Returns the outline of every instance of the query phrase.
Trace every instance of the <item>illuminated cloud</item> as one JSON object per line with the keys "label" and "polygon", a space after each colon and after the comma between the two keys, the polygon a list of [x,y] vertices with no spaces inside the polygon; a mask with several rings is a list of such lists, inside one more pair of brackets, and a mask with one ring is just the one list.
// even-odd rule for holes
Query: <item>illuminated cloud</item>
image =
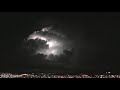
{"label": "illuminated cloud", "polygon": [[[70,50],[71,48],[71,42],[65,37],[66,36],[62,34],[53,30],[52,31],[52,27],[48,27],[44,28],[40,31],[36,31],[29,35],[27,39],[27,41],[32,40],[37,40],[35,39],[46,41],[46,45],[48,45],[48,48],[42,49],[44,48],[41,48],[38,44],[38,48],[35,50],[35,54],[39,54],[37,53],[43,54],[48,56],[52,54],[54,55],[58,55],[63,54],[63,51],[66,50]],[[36,42],[37,44],[37,41]]]}

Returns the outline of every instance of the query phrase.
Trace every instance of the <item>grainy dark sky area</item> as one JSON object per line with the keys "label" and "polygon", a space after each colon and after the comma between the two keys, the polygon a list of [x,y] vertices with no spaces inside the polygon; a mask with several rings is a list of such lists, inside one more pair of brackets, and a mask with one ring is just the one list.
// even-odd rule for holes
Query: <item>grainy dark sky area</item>
{"label": "grainy dark sky area", "polygon": [[[1,32],[0,39],[0,55],[1,53],[0,62],[0,71],[31,71],[37,70],[38,71],[45,71],[50,72],[48,71],[61,72],[67,71],[76,72],[86,72],[91,73],[111,71],[111,72],[118,73],[120,72],[120,13],[118,12],[1,12],[0,15],[0,34]],[[28,37],[28,35],[34,32],[34,27],[36,26],[40,26],[41,28],[45,26],[50,26],[48,25],[53,25],[59,29],[57,30],[68,36],[69,39],[74,40],[74,50],[72,59],[71,63],[65,64],[60,66],[57,64],[52,65],[46,64],[42,65],[38,65],[36,60],[32,61],[28,60],[31,58],[24,56],[21,52],[21,46],[24,39],[24,38]]]}

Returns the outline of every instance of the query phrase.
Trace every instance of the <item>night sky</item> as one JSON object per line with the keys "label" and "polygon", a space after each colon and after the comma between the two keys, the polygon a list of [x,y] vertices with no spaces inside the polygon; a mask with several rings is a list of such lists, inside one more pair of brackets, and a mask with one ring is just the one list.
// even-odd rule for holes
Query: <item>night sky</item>
{"label": "night sky", "polygon": [[[0,40],[0,71],[3,72],[9,72],[13,71],[17,72],[22,71],[37,71],[44,72],[42,71],[51,72],[66,72],[95,73],[100,73],[108,71],[116,73],[120,73],[120,40],[119,42],[120,36],[120,13],[118,12],[1,12],[0,15],[0,33],[1,31]],[[34,57],[28,56],[25,53],[22,47],[24,39],[28,37],[28,35],[29,35],[35,31],[35,27],[43,28],[51,25],[55,25],[53,26],[59,30],[57,31],[59,31],[68,36],[69,39],[74,41],[74,48],[70,63],[69,60],[64,63],[58,64],[57,62],[53,64],[54,63],[47,62],[43,64]]]}

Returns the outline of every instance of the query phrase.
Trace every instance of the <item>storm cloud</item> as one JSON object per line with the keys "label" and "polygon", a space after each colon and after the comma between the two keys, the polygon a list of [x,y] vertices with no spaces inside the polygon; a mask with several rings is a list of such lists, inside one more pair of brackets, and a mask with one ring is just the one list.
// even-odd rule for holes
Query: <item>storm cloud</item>
{"label": "storm cloud", "polygon": [[32,34],[31,33],[25,41],[24,39],[25,43],[25,47],[28,51],[32,52],[33,55],[38,54],[42,54],[47,55],[47,59],[50,59],[50,55],[53,54],[55,57],[55,55],[60,56],[61,54],[65,54],[64,52],[65,50],[70,51],[71,51],[73,47],[72,46],[72,41],[69,40],[65,35],[53,30],[52,27],[46,27],[44,28],[39,31],[34,31]]}

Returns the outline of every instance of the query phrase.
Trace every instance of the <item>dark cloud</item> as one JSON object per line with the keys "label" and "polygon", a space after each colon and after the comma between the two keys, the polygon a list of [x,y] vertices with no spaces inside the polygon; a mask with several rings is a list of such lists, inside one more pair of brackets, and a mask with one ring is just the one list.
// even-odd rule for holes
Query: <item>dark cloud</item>
{"label": "dark cloud", "polygon": [[42,52],[44,50],[48,49],[47,41],[43,40],[36,38],[38,39],[32,40],[34,39],[27,40],[29,41],[24,41],[24,46],[23,46],[26,51],[32,55],[33,54],[37,51],[35,50],[40,50]]}

